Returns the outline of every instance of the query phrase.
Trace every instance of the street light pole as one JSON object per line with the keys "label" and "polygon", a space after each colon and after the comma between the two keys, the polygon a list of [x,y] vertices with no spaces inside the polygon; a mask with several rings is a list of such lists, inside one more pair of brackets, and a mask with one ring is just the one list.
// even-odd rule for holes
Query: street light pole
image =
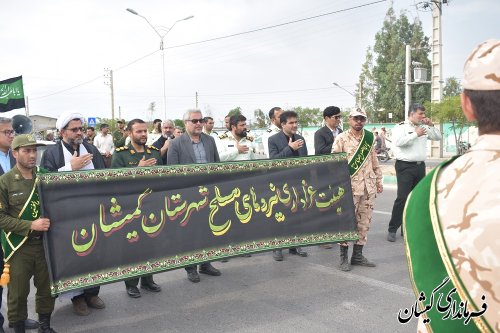
{"label": "street light pole", "polygon": [[[343,90],[355,98],[355,102],[356,102],[356,98],[355,94],[354,94],[348,90],[338,84],[339,83],[334,82],[333,81],[333,85]],[[358,104],[359,107],[361,107],[361,96]]]}
{"label": "street light pole", "polygon": [[130,8],[126,8],[127,11],[144,19],[148,24],[160,38],[160,46],[162,62],[163,89],[163,101],[164,115],[164,119],[167,119],[166,104],[166,83],[165,62],[164,39],[166,36],[178,22],[188,20],[194,17],[192,15],[182,19],[175,21],[170,28],[168,28],[161,26],[156,26],[158,27],[153,26],[145,16],[141,15],[137,12]]}

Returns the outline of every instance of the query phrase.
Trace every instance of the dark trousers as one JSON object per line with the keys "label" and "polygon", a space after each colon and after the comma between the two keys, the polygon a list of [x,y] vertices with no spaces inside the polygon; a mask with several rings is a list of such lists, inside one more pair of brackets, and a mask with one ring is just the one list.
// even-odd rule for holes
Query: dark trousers
{"label": "dark trousers", "polygon": [[139,283],[139,280],[141,280],[141,285],[148,285],[155,281],[153,281],[153,275],[145,275],[147,276],[143,276],[140,278],[135,278],[124,280],[126,287],[137,287]]}
{"label": "dark trousers", "polygon": [[98,295],[100,290],[100,286],[95,286],[97,287],[94,287],[86,289],[83,290],[83,294],[78,295],[72,298],[72,302],[73,301],[80,298],[89,298],[93,296],[97,296]]}
{"label": "dark trousers", "polygon": [[[0,250],[1,260],[0,267],[1,271],[0,272],[3,272],[4,264],[4,259],[3,261],[4,256],[2,247],[0,245]],[[0,285],[0,311],[1,309],[2,301],[3,289]],[[1,312],[0,313],[0,327],[3,327],[4,322],[4,318]]]}
{"label": "dark trousers", "polygon": [[425,163],[421,162],[407,162],[399,160],[396,160],[395,166],[397,181],[397,197],[394,203],[391,219],[389,223],[388,232],[395,233],[402,224],[403,211],[409,194],[418,183],[422,179],[425,177]]}
{"label": "dark trousers", "polygon": [[35,309],[37,314],[50,314],[53,312],[55,300],[51,295],[48,268],[41,239],[35,240],[28,239],[16,252],[9,260],[10,266],[10,282],[8,286],[8,318],[11,323],[26,320],[28,316],[27,307],[27,299],[30,292],[30,280],[33,276],[33,281],[36,288],[35,303]]}
{"label": "dark trousers", "polygon": [[[192,265],[194,266],[186,266],[185,269],[187,272],[193,271],[197,271],[198,268],[197,265]],[[199,267],[200,269],[210,265],[210,263],[203,263],[199,265]]]}
{"label": "dark trousers", "polygon": [[102,155],[103,161],[104,159],[105,166],[106,168],[110,168],[111,167],[112,159],[112,155],[108,157],[107,157],[104,155]]}

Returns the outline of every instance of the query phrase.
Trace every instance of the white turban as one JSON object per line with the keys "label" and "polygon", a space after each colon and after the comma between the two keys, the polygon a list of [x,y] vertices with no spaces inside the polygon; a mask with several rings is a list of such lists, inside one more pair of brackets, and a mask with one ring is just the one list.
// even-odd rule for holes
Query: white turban
{"label": "white turban", "polygon": [[85,121],[85,120],[82,114],[72,111],[67,111],[62,113],[59,117],[56,122],[56,128],[60,131],[71,121],[75,119],[80,119],[82,123],[82,125]]}

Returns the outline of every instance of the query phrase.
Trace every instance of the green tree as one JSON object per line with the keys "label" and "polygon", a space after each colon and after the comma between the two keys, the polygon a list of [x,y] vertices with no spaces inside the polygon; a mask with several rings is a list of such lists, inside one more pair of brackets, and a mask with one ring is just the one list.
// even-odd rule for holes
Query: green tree
{"label": "green tree", "polygon": [[185,127],[184,121],[181,119],[175,119],[174,121],[173,119],[174,125],[175,126],[176,126],[180,127],[184,129]]}
{"label": "green tree", "polygon": [[460,83],[458,79],[454,77],[451,77],[446,79],[444,88],[443,89],[443,96],[446,97],[450,97],[459,95],[462,91],[461,83]]}
{"label": "green tree", "polygon": [[255,120],[254,127],[257,128],[265,128],[269,126],[270,122],[270,121],[263,111],[260,109],[256,109],[254,112],[254,116]]}
{"label": "green tree", "polygon": [[460,141],[462,141],[462,135],[464,132],[466,127],[472,125],[472,122],[468,122],[464,115],[462,111],[460,98],[459,94],[454,96],[446,97],[439,103],[432,103],[432,115],[433,119],[437,119],[440,123],[451,122],[457,151],[458,154],[459,152]]}
{"label": "green tree", "polygon": [[318,108],[303,108],[299,106],[300,107],[294,107],[293,109],[298,115],[299,126],[303,127],[312,126],[320,126],[322,123],[323,119],[322,115],[322,111]]}
{"label": "green tree", "polygon": [[[410,45],[412,49],[412,61],[420,62],[424,68],[431,68],[428,56],[430,51],[429,38],[424,35],[420,20],[410,23],[406,15],[402,14],[397,18],[392,7],[387,12],[381,31],[376,33],[373,51],[368,49],[365,62],[362,66],[356,94],[362,96],[363,108],[368,111],[368,116],[372,119],[377,120],[386,119],[387,113],[393,112],[395,122],[404,119],[404,99],[405,89],[404,85],[405,69],[405,45]],[[430,85],[426,84],[412,85],[412,102],[424,103],[430,100]],[[379,110],[385,110],[382,112],[375,112]]]}
{"label": "green tree", "polygon": [[228,113],[228,115],[231,116],[242,114],[242,110],[241,107],[237,107],[233,109],[231,109]]}

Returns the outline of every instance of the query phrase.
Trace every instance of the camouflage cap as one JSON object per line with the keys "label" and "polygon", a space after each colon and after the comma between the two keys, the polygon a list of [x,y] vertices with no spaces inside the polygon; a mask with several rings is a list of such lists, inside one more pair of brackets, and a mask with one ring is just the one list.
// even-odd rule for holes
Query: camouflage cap
{"label": "camouflage cap", "polygon": [[20,134],[22,135],[17,135],[14,139],[12,145],[12,149],[16,149],[21,147],[34,146],[44,146],[46,145],[42,143],[38,143],[32,134]]}
{"label": "camouflage cap", "polygon": [[500,90],[500,40],[496,39],[490,39],[478,45],[472,52],[467,59],[464,66],[464,73],[463,86],[465,89],[476,90]]}
{"label": "camouflage cap", "polygon": [[362,116],[366,118],[367,118],[367,116],[365,112],[360,108],[355,108],[357,109],[353,110],[349,113],[349,117]]}

